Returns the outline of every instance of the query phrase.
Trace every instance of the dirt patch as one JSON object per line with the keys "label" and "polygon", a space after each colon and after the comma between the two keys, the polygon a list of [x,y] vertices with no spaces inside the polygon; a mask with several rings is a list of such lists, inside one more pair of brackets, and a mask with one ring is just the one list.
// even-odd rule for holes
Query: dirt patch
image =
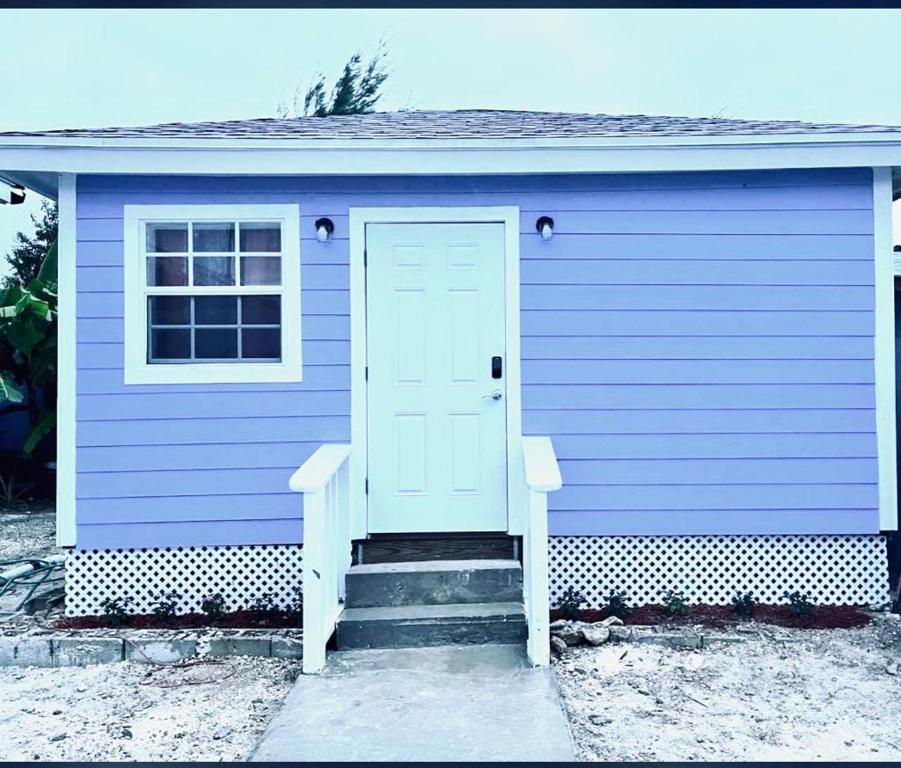
{"label": "dirt patch", "polygon": [[3,725],[3,737],[0,741],[0,760],[83,761],[245,761],[300,670],[296,663],[269,659],[235,658],[212,663],[165,669],[131,662],[80,668],[38,669],[34,668],[0,668],[0,721]]}
{"label": "dirt patch", "polygon": [[60,552],[55,543],[55,512],[52,504],[33,505],[28,514],[0,514],[0,561],[34,558],[41,558]]}
{"label": "dirt patch", "polygon": [[111,623],[107,616],[90,616],[62,618],[51,623],[54,628],[63,629],[131,628],[136,629],[189,629],[215,627],[224,628],[298,629],[302,627],[302,620],[300,616],[283,612],[256,612],[244,610],[229,613],[213,622],[206,614],[187,614],[164,618],[151,614],[128,615],[118,624]]}
{"label": "dirt patch", "polygon": [[701,651],[680,651],[657,645],[614,644],[570,649],[553,664],[581,759],[613,761],[696,761],[901,760],[901,742],[897,727],[901,719],[901,620],[880,617],[864,628],[809,631],[748,622],[741,627],[746,642],[713,644]]}
{"label": "dirt patch", "polygon": [[[817,605],[810,616],[795,616],[787,605],[762,604],[755,607],[753,618],[756,622],[786,627],[810,629],[843,629],[866,626],[871,620],[870,615],[860,608],[852,606]],[[735,615],[732,606],[700,604],[688,606],[682,614],[672,615],[663,605],[648,604],[634,608],[624,620],[625,625],[700,625],[705,627],[722,629],[744,624],[748,621]],[[579,619],[588,622],[602,621],[611,615],[607,609],[586,609],[580,611]],[[551,611],[551,621],[564,617],[561,612],[555,609]]]}

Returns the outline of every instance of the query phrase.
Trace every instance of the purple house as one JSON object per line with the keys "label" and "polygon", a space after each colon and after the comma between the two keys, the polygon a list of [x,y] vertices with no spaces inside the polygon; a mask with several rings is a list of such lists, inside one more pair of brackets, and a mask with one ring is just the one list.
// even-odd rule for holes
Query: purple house
{"label": "purple house", "polygon": [[101,599],[130,594],[141,613],[162,590],[177,589],[188,612],[205,593],[220,591],[233,608],[269,591],[284,604],[303,577],[306,669],[317,670],[336,624],[339,646],[526,639],[534,663],[546,663],[548,607],[571,585],[597,606],[613,591],[625,591],[633,603],[654,602],[669,588],[694,601],[725,603],[739,590],[771,603],[797,588],[826,603],[880,603],[888,597],[885,533],[897,529],[894,300],[891,222],[894,165],[901,165],[901,128],[714,119],[490,111],[420,112],[0,134],[0,177],[58,199],[60,216],[59,545],[69,547],[67,611],[96,614]]}

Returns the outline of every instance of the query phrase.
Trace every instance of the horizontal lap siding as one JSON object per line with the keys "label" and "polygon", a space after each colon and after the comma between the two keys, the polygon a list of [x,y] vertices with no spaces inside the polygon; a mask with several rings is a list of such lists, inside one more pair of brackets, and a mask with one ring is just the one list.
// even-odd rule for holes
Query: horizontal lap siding
{"label": "horizontal lap siding", "polygon": [[[385,178],[294,179],[80,178],[78,199],[77,406],[79,547],[98,547],[297,542],[302,528],[300,499],[286,490],[290,472],[324,442],[350,440],[349,208],[354,206],[515,205],[520,207],[523,432],[553,436],[565,488],[549,498],[552,534],[871,533],[877,526],[873,346],[872,193],[868,170],[469,179]],[[123,204],[204,203],[292,203],[301,205],[304,383],[296,384],[123,386],[122,209]],[[336,223],[331,243],[316,242],[312,223],[322,215]],[[533,232],[539,214],[555,218],[555,237],[544,243]]]}

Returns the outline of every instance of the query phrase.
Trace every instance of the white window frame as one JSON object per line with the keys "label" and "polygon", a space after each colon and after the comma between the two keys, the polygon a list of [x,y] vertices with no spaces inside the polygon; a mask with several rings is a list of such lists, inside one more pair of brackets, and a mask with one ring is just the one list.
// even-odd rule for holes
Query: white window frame
{"label": "white window frame", "polygon": [[[201,205],[124,205],[124,313],[125,351],[124,384],[302,382],[300,250],[300,211],[297,205],[265,205],[245,204]],[[254,362],[239,360],[227,362],[148,363],[147,292],[159,293],[147,284],[144,241],[147,222],[191,222],[244,222],[279,221],[282,226],[282,286],[209,286],[181,288],[171,293],[179,295],[226,295],[281,294],[281,362]]]}

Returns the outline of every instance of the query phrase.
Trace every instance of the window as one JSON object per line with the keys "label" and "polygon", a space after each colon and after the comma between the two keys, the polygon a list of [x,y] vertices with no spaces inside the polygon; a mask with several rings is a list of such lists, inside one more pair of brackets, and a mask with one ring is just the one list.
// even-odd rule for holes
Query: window
{"label": "window", "polygon": [[161,383],[301,381],[299,238],[298,209],[291,206],[125,206],[126,293],[125,300],[126,356],[125,383]]}

